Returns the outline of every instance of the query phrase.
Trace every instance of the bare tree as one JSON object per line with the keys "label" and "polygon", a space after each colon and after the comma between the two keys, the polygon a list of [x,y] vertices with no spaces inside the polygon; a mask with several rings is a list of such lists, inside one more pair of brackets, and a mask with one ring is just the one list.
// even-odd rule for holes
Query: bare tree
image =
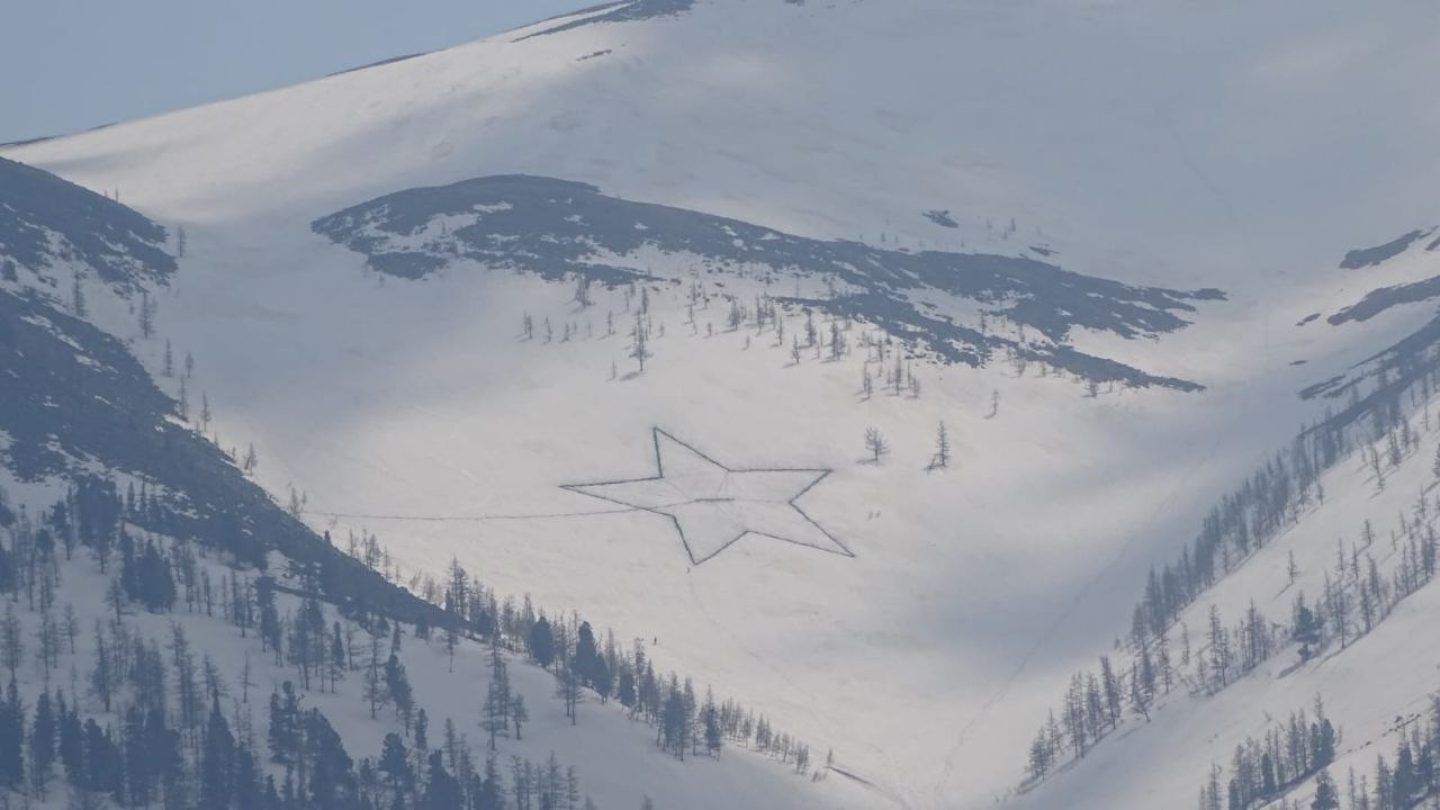
{"label": "bare tree", "polygon": [[869,462],[877,465],[881,463],[883,457],[889,453],[890,449],[888,443],[877,428],[872,427],[867,429],[865,436],[865,444],[867,451],[870,455]]}
{"label": "bare tree", "polygon": [[242,668],[240,678],[240,684],[242,691],[242,703],[248,704],[248,692],[253,684],[250,658],[248,650],[244,655]]}
{"label": "bare tree", "polygon": [[72,311],[75,316],[82,319],[88,317],[88,309],[81,281],[80,275],[77,273],[73,275],[72,282],[71,299]]}
{"label": "bare tree", "polygon": [[926,470],[948,469],[950,461],[950,444],[946,424],[942,421],[938,423],[936,437],[935,452]]}
{"label": "bare tree", "polygon": [[644,372],[646,360],[653,356],[648,347],[648,336],[643,314],[637,313],[635,323],[632,348],[629,355],[638,362],[640,374]]}
{"label": "bare tree", "polygon": [[142,336],[147,339],[151,338],[154,334],[155,330],[154,320],[156,307],[147,290],[142,290],[138,320]]}
{"label": "bare tree", "polygon": [[66,603],[64,610],[63,626],[64,632],[68,640],[68,645],[72,655],[76,653],[76,639],[80,630],[78,617],[72,603]]}

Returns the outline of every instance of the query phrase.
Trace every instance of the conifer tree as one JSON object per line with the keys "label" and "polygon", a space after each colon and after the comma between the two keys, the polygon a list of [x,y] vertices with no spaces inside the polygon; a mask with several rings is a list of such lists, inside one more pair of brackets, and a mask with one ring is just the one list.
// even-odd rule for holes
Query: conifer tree
{"label": "conifer tree", "polygon": [[1313,810],[1339,810],[1340,806],[1338,792],[1327,769],[1320,771],[1316,778],[1316,791],[1310,806]]}
{"label": "conifer tree", "polygon": [[23,748],[24,730],[24,711],[15,680],[12,678],[7,688],[4,700],[0,702],[0,788],[18,789],[22,784],[24,773]]}
{"label": "conifer tree", "polygon": [[199,806],[208,810],[226,810],[233,801],[236,760],[235,740],[223,715],[220,710],[218,693],[212,697],[212,710],[207,721],[205,739],[199,770]]}
{"label": "conifer tree", "polygon": [[540,666],[548,669],[555,659],[555,648],[554,639],[550,624],[545,617],[541,616],[532,626],[529,637],[529,648],[531,655]]}
{"label": "conifer tree", "polygon": [[464,798],[459,782],[445,769],[441,754],[438,750],[430,753],[427,759],[427,769],[424,792],[417,806],[417,810],[448,810],[464,807]]}
{"label": "conifer tree", "polygon": [[515,728],[516,737],[517,741],[523,739],[522,734],[522,725],[530,720],[523,694],[515,693],[511,702],[510,715]]}
{"label": "conifer tree", "polygon": [[378,770],[386,776],[392,790],[395,794],[405,795],[413,791],[414,775],[409,762],[409,756],[403,741],[398,734],[391,732],[384,737],[381,754],[377,766]]}
{"label": "conifer tree", "polygon": [[37,700],[29,738],[30,770],[30,780],[40,798],[44,798],[52,775],[57,733],[57,726],[49,691],[41,693]]}
{"label": "conifer tree", "polygon": [[405,728],[408,733],[413,715],[414,705],[413,695],[404,665],[400,662],[397,655],[392,653],[386,663],[385,668],[385,680],[386,690],[398,716],[402,719]]}

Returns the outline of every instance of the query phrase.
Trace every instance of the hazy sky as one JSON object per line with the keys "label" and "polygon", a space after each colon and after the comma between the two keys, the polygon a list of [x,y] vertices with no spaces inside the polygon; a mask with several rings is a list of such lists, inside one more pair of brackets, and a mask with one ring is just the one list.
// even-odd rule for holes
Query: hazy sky
{"label": "hazy sky", "polygon": [[559,13],[593,4],[596,0],[240,0],[0,0],[0,142],[64,133],[289,84],[395,56],[454,45]]}

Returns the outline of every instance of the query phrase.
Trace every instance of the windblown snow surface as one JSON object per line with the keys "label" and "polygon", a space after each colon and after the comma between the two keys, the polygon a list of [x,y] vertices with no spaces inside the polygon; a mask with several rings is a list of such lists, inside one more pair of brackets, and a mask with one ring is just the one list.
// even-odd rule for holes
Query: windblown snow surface
{"label": "windblown snow surface", "polygon": [[[1090,758],[1018,796],[1028,740],[1070,677],[1123,636],[1148,566],[1175,556],[1213,503],[1324,406],[1297,393],[1359,364],[1428,321],[1434,305],[1403,303],[1364,321],[1326,322],[1373,290],[1438,275],[1424,239],[1378,264],[1342,270],[1345,254],[1440,221],[1440,114],[1434,104],[1440,10],[1425,2],[1267,4],[1063,0],[699,1],[602,8],[435,54],[4,152],[122,201],[189,238],[177,276],[159,295],[159,331],[198,363],[192,390],[208,394],[222,446],[257,447],[259,481],[274,493],[304,489],[315,529],[376,531],[408,571],[441,572],[453,555],[494,585],[651,641],[657,659],[767,712],[856,779],[852,793],[834,788],[775,798],[780,807],[1154,807],[1190,804],[1212,761],[1224,761],[1265,710],[1284,713],[1319,692],[1358,736],[1432,689],[1433,623],[1398,618],[1339,658],[1286,677],[1266,672],[1212,701],[1172,700],[1146,728],[1105,742]],[[731,330],[727,295],[826,299],[823,278],[646,248],[595,258],[655,280],[590,290],[591,307],[576,303],[574,283],[462,256],[415,280],[375,270],[363,254],[312,231],[312,222],[389,193],[513,173],[587,183],[616,198],[683,208],[815,240],[860,242],[884,249],[1035,257],[1083,275],[1170,290],[1223,289],[1225,298],[1196,301],[1180,329],[1133,336],[1076,328],[1063,341],[1075,350],[1203,387],[1088,385],[997,354],[980,367],[915,358],[920,395],[860,394],[865,337],[881,331],[863,319],[845,333],[853,351],[838,360],[790,347],[806,316],[788,308],[783,342],[749,321]],[[805,513],[854,553],[847,557],[752,535],[694,566],[669,521],[648,511],[613,511],[563,485],[654,476],[653,428],[662,428],[730,468],[832,469],[803,499]],[[1370,501],[1358,458],[1326,478],[1334,503],[1305,517],[1289,538],[1328,560],[1336,529],[1396,510]],[[654,330],[643,374],[628,353],[643,286]],[[968,327],[1003,301],[944,300],[935,305]],[[953,438],[953,467],[926,473],[938,421]],[[1400,660],[1417,674],[1391,690],[1364,685]],[[869,426],[892,445],[882,464],[862,464]],[[1217,590],[1232,614],[1271,585]],[[996,315],[987,330],[1024,346],[1039,339]],[[1248,564],[1282,577],[1285,548]],[[420,242],[457,224],[433,220],[413,236]],[[138,341],[137,350],[158,365],[161,343]]]}

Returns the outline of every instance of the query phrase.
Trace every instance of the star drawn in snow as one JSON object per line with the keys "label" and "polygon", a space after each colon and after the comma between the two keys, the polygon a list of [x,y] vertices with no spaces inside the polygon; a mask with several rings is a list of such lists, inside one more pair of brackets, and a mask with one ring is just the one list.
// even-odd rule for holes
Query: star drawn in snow
{"label": "star drawn in snow", "polygon": [[587,484],[565,485],[565,489],[671,518],[693,565],[702,564],[745,536],[751,534],[851,557],[855,554],[809,517],[795,502],[830,473],[829,469],[734,469],[725,466],[659,428],[653,430],[657,470],[654,477]]}

